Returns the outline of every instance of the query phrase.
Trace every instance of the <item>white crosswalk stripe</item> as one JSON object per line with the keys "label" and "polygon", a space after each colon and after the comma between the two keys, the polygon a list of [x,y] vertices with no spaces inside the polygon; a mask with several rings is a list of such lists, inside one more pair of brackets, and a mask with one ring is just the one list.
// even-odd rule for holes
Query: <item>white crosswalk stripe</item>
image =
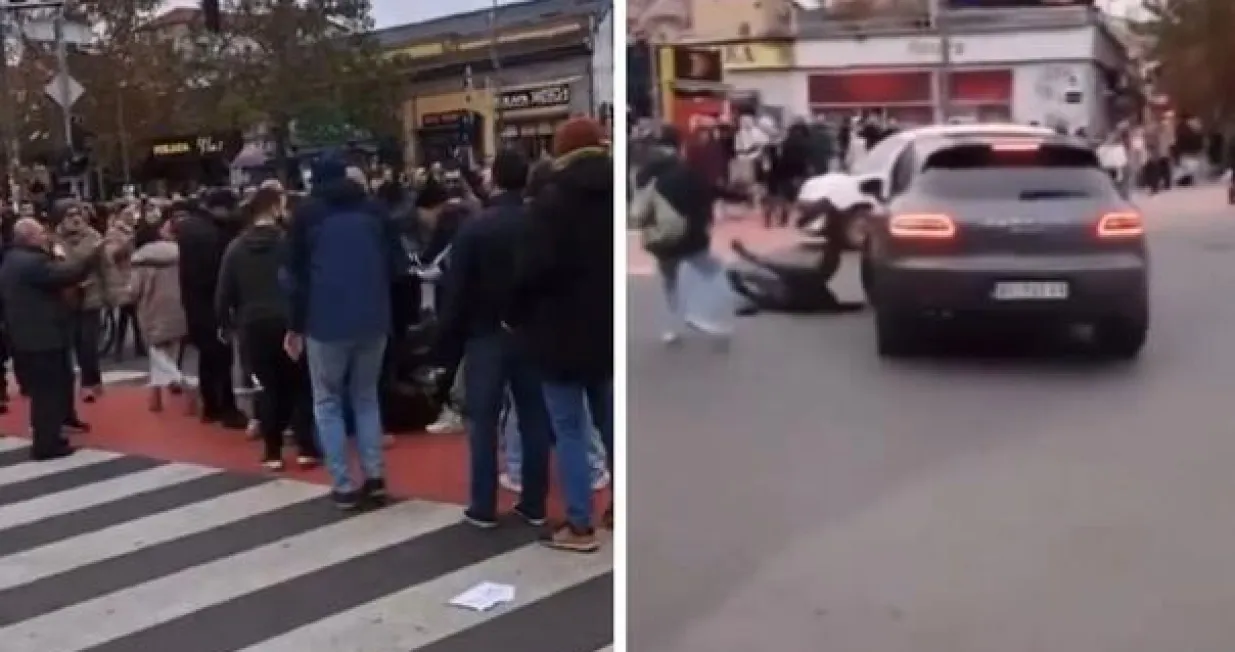
{"label": "white crosswalk stripe", "polygon": [[[86,450],[66,459],[37,463],[25,461],[23,441],[0,438],[0,648],[7,652],[133,652],[150,649],[183,652],[407,652],[465,652],[477,650],[596,652],[612,642],[612,546],[589,556],[552,551],[535,543],[535,532],[519,523],[485,531],[464,523],[458,506],[409,500],[355,514],[341,514],[329,503],[325,487],[296,481],[235,474],[187,464],[166,463]],[[515,602],[480,613],[447,605],[451,598],[485,580],[515,586]]]}
{"label": "white crosswalk stripe", "polygon": [[107,503],[134,494],[190,480],[217,472],[209,468],[184,465],[166,465],[133,474],[96,483],[83,487],[50,494],[26,501],[0,507],[0,523],[7,527],[12,527],[90,507]]}
{"label": "white crosswalk stripe", "polygon": [[607,572],[613,563],[609,553],[584,557],[564,555],[535,544],[529,545],[318,622],[284,636],[248,648],[243,652],[302,652],[322,640],[346,641],[351,652],[378,652],[414,649],[462,631],[479,621],[491,618],[496,612],[477,615],[446,604],[439,597],[445,595],[454,596],[483,581],[525,585],[525,590],[516,593],[516,605],[531,603]]}
{"label": "white crosswalk stripe", "polygon": [[70,457],[41,462],[27,461],[0,469],[0,486],[24,482],[42,477],[99,463],[117,458],[117,454],[98,451],[84,450]]}
{"label": "white crosswalk stripe", "polygon": [[10,438],[0,437],[0,452],[4,452],[25,449],[28,444],[25,440],[11,437]]}
{"label": "white crosswalk stripe", "polygon": [[[13,555],[0,568],[0,589],[13,587],[109,558],[207,530],[251,516],[324,495],[326,490],[316,486],[293,482],[279,481],[228,494],[215,499],[200,502],[68,539]],[[79,492],[71,491],[48,496],[54,498]],[[5,513],[0,512],[0,523],[8,523]],[[178,465],[168,465],[167,470],[177,469]],[[18,506],[40,502],[36,500]]]}

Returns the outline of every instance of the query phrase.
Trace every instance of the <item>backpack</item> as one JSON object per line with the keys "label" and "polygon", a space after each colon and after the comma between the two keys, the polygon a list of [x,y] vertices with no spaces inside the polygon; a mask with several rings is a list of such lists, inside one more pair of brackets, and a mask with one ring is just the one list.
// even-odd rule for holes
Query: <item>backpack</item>
{"label": "backpack", "polygon": [[637,189],[630,205],[632,224],[641,231],[643,245],[647,250],[670,245],[684,238],[688,229],[688,220],[657,190],[657,181],[654,179]]}

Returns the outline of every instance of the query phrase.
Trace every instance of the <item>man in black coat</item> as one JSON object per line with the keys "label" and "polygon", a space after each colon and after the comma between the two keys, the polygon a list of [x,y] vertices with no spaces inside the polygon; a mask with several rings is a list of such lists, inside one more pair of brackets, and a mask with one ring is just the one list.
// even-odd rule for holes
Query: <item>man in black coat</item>
{"label": "man in black coat", "polygon": [[504,307],[511,302],[518,249],[529,226],[523,191],[529,175],[527,160],[514,149],[498,153],[493,166],[494,190],[490,207],[465,221],[454,238],[449,271],[445,274],[440,301],[439,353],[443,367],[453,369],[465,358],[464,382],[470,447],[470,500],[465,515],[468,521],[481,527],[497,526],[499,429],[507,391],[513,397],[523,455],[520,499],[514,511],[533,525],[545,521],[549,476],[549,451],[552,434],[548,421],[539,369],[518,346],[515,335],[503,326]]}
{"label": "man in black coat", "polygon": [[74,375],[70,354],[73,342],[74,312],[65,295],[94,271],[102,252],[102,244],[87,256],[74,263],[56,261],[49,250],[49,237],[45,228],[33,219],[22,219],[14,226],[13,243],[0,264],[0,298],[9,316],[8,333],[13,355],[23,372],[23,388],[31,399],[30,415],[33,437],[31,456],[33,460],[51,460],[71,455],[75,450],[63,436],[65,426],[83,426],[76,416],[73,403]]}
{"label": "man in black coat", "polygon": [[554,548],[588,553],[599,548],[592,516],[592,427],[600,432],[612,470],[613,436],[614,310],[613,161],[602,145],[604,134],[600,126],[588,118],[575,118],[564,123],[555,133],[553,172],[531,205],[526,236],[516,255],[514,279],[505,322],[544,379],[544,398],[556,439],[556,452],[568,522],[547,534],[544,543]]}
{"label": "man in black coat", "polygon": [[176,223],[176,235],[180,248],[180,268],[181,299],[185,312],[190,342],[198,352],[199,380],[203,421],[220,423],[230,429],[245,429],[249,421],[236,407],[232,378],[233,351],[230,343],[221,338],[214,304],[222,257],[230,241],[240,229],[236,218],[237,198],[229,190],[216,190],[206,193],[200,206],[185,206],[179,209],[185,213]]}

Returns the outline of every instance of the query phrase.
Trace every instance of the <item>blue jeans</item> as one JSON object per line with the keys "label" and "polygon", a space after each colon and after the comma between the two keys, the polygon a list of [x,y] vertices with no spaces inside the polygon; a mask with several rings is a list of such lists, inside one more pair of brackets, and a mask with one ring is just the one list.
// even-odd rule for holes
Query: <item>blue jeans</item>
{"label": "blue jeans", "polygon": [[384,479],[383,439],[378,383],[386,342],[385,335],[361,340],[336,342],[325,342],[307,338],[307,353],[312,385],[315,424],[326,467],[336,492],[346,492],[355,489],[349,468],[348,431],[344,410],[350,407],[354,421],[355,447],[364,477],[371,479]]}
{"label": "blue jeans", "polygon": [[[504,461],[503,467],[507,475],[516,480],[521,477],[522,461],[522,445],[518,430],[519,421],[517,412],[511,404],[505,415],[505,420],[502,426],[502,446]],[[591,449],[589,455],[592,470],[593,484],[597,483],[607,469],[607,452],[601,439],[600,433],[593,427],[591,433]]]}
{"label": "blue jeans", "polygon": [[576,527],[587,528],[592,526],[592,469],[589,457],[591,450],[591,434],[593,427],[599,432],[606,451],[609,468],[613,469],[614,449],[613,382],[609,380],[602,383],[586,384],[544,382],[544,398],[556,439],[557,462],[566,505],[567,520]]}
{"label": "blue jeans", "polygon": [[684,258],[662,259],[658,261],[658,269],[674,332],[685,323],[717,335],[725,335],[732,332],[736,303],[724,273],[724,267],[711,252],[703,252]]}
{"label": "blue jeans", "polygon": [[551,431],[540,377],[533,366],[519,353],[511,333],[500,331],[469,339],[465,348],[465,399],[464,414],[469,438],[470,458],[470,490],[469,511],[474,517],[487,519],[496,517],[499,467],[498,453],[500,424],[508,388],[520,417],[518,430],[524,455],[520,472],[523,489],[518,507],[526,515],[541,519],[545,515],[549,481],[549,454]]}

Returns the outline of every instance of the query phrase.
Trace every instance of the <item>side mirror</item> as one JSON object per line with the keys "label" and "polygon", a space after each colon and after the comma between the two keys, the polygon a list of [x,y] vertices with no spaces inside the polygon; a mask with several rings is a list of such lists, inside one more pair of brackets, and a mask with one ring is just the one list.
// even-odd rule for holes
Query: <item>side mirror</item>
{"label": "side mirror", "polygon": [[884,184],[882,179],[877,177],[871,177],[860,180],[858,184],[858,189],[861,194],[874,198],[881,202],[884,202]]}

